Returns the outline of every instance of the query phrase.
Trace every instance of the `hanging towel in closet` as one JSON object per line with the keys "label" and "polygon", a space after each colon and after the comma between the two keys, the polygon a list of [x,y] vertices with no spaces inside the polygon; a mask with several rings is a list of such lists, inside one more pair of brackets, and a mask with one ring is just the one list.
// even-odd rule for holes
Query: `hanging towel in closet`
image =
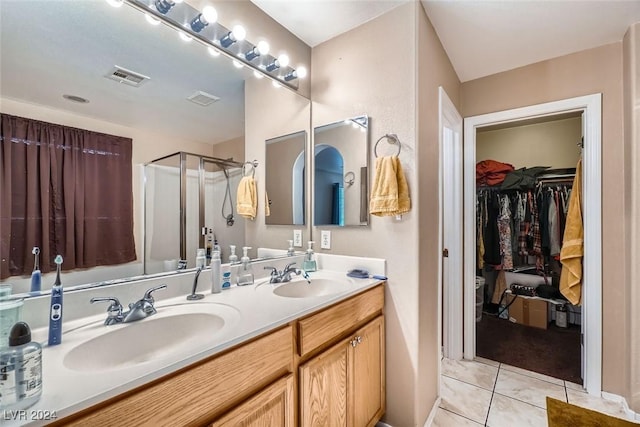
{"label": "hanging towel in closet", "polygon": [[257,207],[257,197],[256,182],[254,178],[250,176],[245,176],[240,181],[238,185],[236,202],[238,214],[244,217],[252,220],[256,217]]}
{"label": "hanging towel in closet", "polygon": [[581,305],[582,260],[584,252],[582,205],[581,172],[581,158],[577,165],[576,172],[570,197],[562,246],[560,254],[560,260],[562,264],[562,270],[560,280],[560,292],[574,305]]}
{"label": "hanging towel in closet", "polygon": [[404,214],[410,211],[411,205],[408,185],[398,156],[385,156],[376,159],[375,177],[370,200],[370,213],[377,216],[391,216]]}

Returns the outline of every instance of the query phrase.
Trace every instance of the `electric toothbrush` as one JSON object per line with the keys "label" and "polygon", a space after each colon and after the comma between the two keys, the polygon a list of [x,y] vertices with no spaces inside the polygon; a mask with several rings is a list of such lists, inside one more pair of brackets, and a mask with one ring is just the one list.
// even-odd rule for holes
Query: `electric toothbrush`
{"label": "electric toothbrush", "polygon": [[37,246],[32,249],[32,253],[35,257],[34,264],[34,268],[31,277],[31,285],[30,290],[32,293],[41,292],[41,272],[39,268],[39,256],[40,250]]}
{"label": "electric toothbrush", "polygon": [[63,259],[61,255],[57,255],[54,261],[57,266],[57,272],[56,279],[52,287],[51,294],[50,319],[49,320],[49,330],[48,345],[51,346],[61,344],[62,326],[63,302],[63,289],[60,278],[61,266],[63,262]]}

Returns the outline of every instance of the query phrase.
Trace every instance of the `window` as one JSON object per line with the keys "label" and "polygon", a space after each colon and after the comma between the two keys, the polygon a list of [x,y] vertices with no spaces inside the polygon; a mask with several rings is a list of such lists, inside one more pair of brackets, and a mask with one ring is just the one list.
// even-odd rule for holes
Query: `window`
{"label": "window", "polygon": [[29,274],[33,268],[32,247],[40,247],[40,268],[44,273],[55,269],[54,258],[58,253],[64,257],[64,270],[126,263],[136,259],[133,224],[132,165],[131,161],[132,143],[130,139],[13,116],[0,113],[0,279],[12,276]]}

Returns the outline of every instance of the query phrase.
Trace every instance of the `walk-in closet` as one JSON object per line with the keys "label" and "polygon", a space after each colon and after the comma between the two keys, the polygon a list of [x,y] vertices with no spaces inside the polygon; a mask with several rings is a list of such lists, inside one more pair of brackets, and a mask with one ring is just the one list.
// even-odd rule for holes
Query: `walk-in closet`
{"label": "walk-in closet", "polygon": [[476,355],[481,357],[576,383],[582,384],[580,286],[575,286],[575,272],[582,268],[581,259],[572,246],[582,229],[580,164],[582,153],[583,120],[580,112],[576,112],[479,128],[476,139]]}

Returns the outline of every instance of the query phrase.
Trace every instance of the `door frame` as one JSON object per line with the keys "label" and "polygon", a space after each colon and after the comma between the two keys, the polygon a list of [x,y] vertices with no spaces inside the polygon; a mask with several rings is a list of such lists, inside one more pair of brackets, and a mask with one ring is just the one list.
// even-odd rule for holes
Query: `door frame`
{"label": "door frame", "polygon": [[[463,356],[463,318],[459,315],[463,300],[463,236],[462,231],[463,197],[463,146],[462,142],[463,132],[463,119],[441,85],[439,91],[439,203],[439,247],[440,261],[438,267],[438,326],[439,342],[438,351],[443,351],[444,357],[459,361]],[[446,128],[452,130],[453,138],[446,138],[445,133]],[[445,248],[450,252],[447,258],[442,254]]]}
{"label": "door frame", "polygon": [[[469,243],[475,234],[475,165],[476,129],[487,126],[538,117],[550,116],[570,112],[584,111],[585,129],[582,166],[584,247],[582,295],[582,312],[584,356],[584,387],[589,394],[600,396],[602,388],[602,212],[602,181],[601,108],[602,94],[592,94],[583,96],[492,113],[475,116],[464,119],[464,233]],[[476,245],[466,244],[464,251],[464,359],[474,359],[476,346],[475,310],[475,265]]]}

